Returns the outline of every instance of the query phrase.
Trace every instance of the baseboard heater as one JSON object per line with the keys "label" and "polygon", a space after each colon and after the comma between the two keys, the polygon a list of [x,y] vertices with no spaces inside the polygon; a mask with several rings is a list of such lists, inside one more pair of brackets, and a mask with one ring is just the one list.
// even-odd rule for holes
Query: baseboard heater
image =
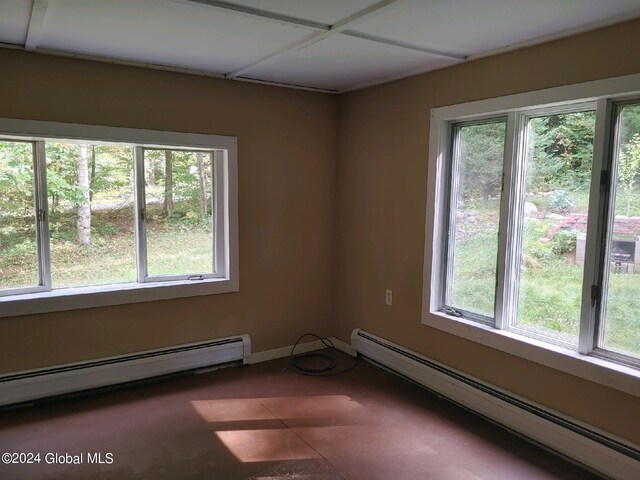
{"label": "baseboard heater", "polygon": [[596,428],[548,409],[455,370],[445,365],[359,329],[354,329],[351,339],[352,347],[359,354],[381,365],[468,409],[532,440],[610,478],[623,480],[640,479],[640,447],[601,431]]}
{"label": "baseboard heater", "polygon": [[164,348],[105,358],[91,361],[60,365],[53,367],[19,372],[0,376],[0,406],[20,403],[46,397],[55,396],[83,390],[119,384],[183,371],[208,367],[236,361],[248,363],[251,353],[251,343],[248,335],[237,336]]}

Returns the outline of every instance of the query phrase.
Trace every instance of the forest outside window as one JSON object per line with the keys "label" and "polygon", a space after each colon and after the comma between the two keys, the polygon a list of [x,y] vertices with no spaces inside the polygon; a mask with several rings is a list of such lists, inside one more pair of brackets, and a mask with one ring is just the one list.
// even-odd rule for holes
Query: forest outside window
{"label": "forest outside window", "polygon": [[[425,273],[430,272],[424,298],[429,308],[423,315],[424,323],[473,339],[473,327],[509,333],[494,342],[515,353],[523,349],[508,346],[509,342],[529,342],[533,345],[548,345],[554,352],[570,351],[639,369],[640,358],[640,94],[626,92],[621,94],[538,105],[523,106],[524,93],[513,102],[521,105],[487,114],[478,103],[441,108],[441,120],[436,114],[431,138],[436,165],[430,173],[435,179],[431,191],[434,215],[431,256],[425,256]],[[491,101],[483,102],[484,108],[491,107]]]}
{"label": "forest outside window", "polygon": [[[237,290],[235,168],[235,138],[104,128],[104,139],[96,140],[96,133],[101,127],[69,126],[69,138],[45,136],[48,131],[64,129],[64,124],[33,123],[43,128],[42,136],[36,135],[28,122],[20,124],[28,130],[16,135],[14,125],[19,121],[3,120],[11,132],[0,135],[0,281],[0,300],[4,306],[13,301],[46,299],[52,295],[65,296],[134,290],[139,287],[188,287],[199,283],[214,286],[209,289],[198,288],[171,293],[165,289],[169,297]],[[130,303],[130,296],[126,300],[110,299],[107,304]],[[136,135],[152,142],[136,143]],[[233,285],[220,289],[220,284],[231,280]],[[92,135],[81,139],[82,130]]]}
{"label": "forest outside window", "polygon": [[[213,151],[201,151],[139,148],[140,170],[144,172],[144,182],[140,182],[138,189],[142,211],[139,220],[139,256],[146,260],[140,264],[147,267],[138,274],[146,280],[181,279],[197,280],[215,275],[216,270],[214,225],[216,221],[214,195],[216,155],[221,155]],[[176,250],[175,245],[182,246]]]}

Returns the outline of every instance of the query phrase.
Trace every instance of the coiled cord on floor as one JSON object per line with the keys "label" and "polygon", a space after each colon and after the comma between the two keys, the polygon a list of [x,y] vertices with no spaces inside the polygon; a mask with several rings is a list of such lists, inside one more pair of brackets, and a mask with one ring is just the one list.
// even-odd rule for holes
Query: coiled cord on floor
{"label": "coiled cord on floor", "polygon": [[[321,337],[313,333],[305,333],[299,337],[293,346],[290,356],[293,369],[302,374],[320,376],[340,374],[352,369],[356,366],[357,360],[337,350],[335,346],[331,340],[325,337]],[[295,349],[304,337],[313,337],[320,341],[328,349],[327,353],[314,351],[305,353],[295,354]],[[335,356],[340,354],[351,360],[352,363],[345,368],[339,368]],[[316,366],[309,365],[305,365],[310,360],[321,360],[320,365]]]}

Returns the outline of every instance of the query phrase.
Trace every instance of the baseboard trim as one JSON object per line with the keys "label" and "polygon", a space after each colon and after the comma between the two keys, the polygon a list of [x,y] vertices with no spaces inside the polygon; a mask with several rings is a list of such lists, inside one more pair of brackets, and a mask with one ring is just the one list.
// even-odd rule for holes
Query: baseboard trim
{"label": "baseboard trim", "polygon": [[538,443],[589,468],[614,479],[640,478],[640,450],[639,446],[604,432],[592,426],[558,413],[456,370],[370,333],[355,328],[352,334],[352,347],[356,352],[417,383],[432,391]]}
{"label": "baseboard trim", "polygon": [[357,353],[356,351],[349,343],[345,342],[340,339],[336,337],[331,337],[330,339],[333,343],[337,349],[353,357],[357,357]]}
{"label": "baseboard trim", "polygon": [[[253,353],[248,363],[250,364],[254,364],[290,356],[294,345],[292,344],[282,347]],[[296,353],[304,353],[321,349],[326,348],[326,345],[319,340],[312,341],[301,343],[296,346]],[[348,354],[351,356],[355,356],[356,354],[355,350],[347,343],[335,337],[328,337],[327,339],[332,342],[336,349]]]}
{"label": "baseboard trim", "polygon": [[53,367],[24,371],[0,376],[0,406],[9,405],[91,389],[120,384],[161,376],[182,371],[208,367],[236,361],[247,363],[251,355],[251,343],[248,335],[237,336],[187,344],[82,362],[60,365]]}

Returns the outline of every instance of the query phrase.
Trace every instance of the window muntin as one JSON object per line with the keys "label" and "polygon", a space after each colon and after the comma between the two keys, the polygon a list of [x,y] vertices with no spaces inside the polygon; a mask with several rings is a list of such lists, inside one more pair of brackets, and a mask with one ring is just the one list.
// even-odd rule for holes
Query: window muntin
{"label": "window muntin", "polygon": [[461,123],[453,126],[450,207],[448,235],[445,307],[454,312],[463,311],[483,321],[492,322],[494,318],[497,270],[498,232],[506,130],[506,119],[500,118],[474,123]]}
{"label": "window muntin", "polygon": [[171,278],[186,276],[193,279],[203,278],[216,274],[214,239],[215,216],[213,199],[214,171],[214,151],[194,151],[170,149],[145,149],[141,151],[144,158],[144,215],[142,216],[146,249],[147,280],[158,277]]}
{"label": "window muntin", "polygon": [[586,236],[590,187],[593,159],[593,143],[595,132],[595,110],[556,113],[529,118],[526,129],[524,202],[521,222],[520,265],[518,283],[518,309],[512,326],[524,334],[539,337],[551,342],[576,346],[578,343],[584,268],[584,247]]}
{"label": "window muntin", "polygon": [[[613,206],[609,196],[615,182],[615,160],[610,157],[615,142],[623,136],[617,130],[626,128],[624,121],[613,127],[614,100],[602,96],[583,100],[578,97],[572,102],[563,101],[558,95],[568,89],[555,89],[551,94],[537,92],[532,98],[547,99],[556,95],[556,100],[541,103],[549,106],[525,105],[520,94],[509,108],[510,98],[496,99],[494,104],[511,109],[491,109],[492,101],[486,101],[439,109],[432,121],[438,130],[432,129],[432,158],[436,159],[436,170],[430,170],[430,178],[435,178],[435,195],[428,200],[427,205],[435,197],[435,219],[433,230],[433,254],[425,256],[425,266],[431,273],[430,291],[426,286],[422,297],[430,306],[429,312],[441,311],[449,315],[447,320],[425,314],[423,322],[463,336],[475,337],[469,327],[474,322],[487,323],[484,318],[470,312],[448,308],[446,301],[448,297],[447,243],[452,189],[456,188],[452,177],[442,174],[455,166],[455,150],[451,147],[456,125],[473,122],[475,118],[486,118],[492,110],[493,116],[508,115],[505,163],[505,184],[500,220],[500,239],[498,257],[495,328],[514,332],[495,341],[512,353],[523,350],[517,346],[506,348],[506,344],[516,340],[538,346],[543,345],[539,341],[591,355],[636,367],[640,367],[640,355],[633,346],[620,347],[607,340],[607,328],[615,332],[615,324],[605,319],[608,292],[606,282],[607,270],[601,266],[609,259],[606,246],[607,214]],[[580,232],[581,242],[585,244],[582,286],[579,281],[572,282],[573,302],[572,314],[579,315],[579,321],[569,338],[544,328],[527,328],[518,315],[520,278],[520,264],[522,260],[522,236],[524,229],[524,206],[527,190],[526,175],[529,120],[542,116],[582,112],[592,109],[596,110],[594,132],[588,135],[594,152],[589,185],[583,185],[580,195],[584,200],[578,213],[587,224],[585,233]],[[634,97],[629,94],[617,94],[625,102],[621,106],[638,104],[637,92]],[[578,329],[579,342],[576,346],[575,328]],[[640,330],[640,325],[632,327],[635,333]],[[458,324],[449,328],[447,322]],[[555,351],[556,347],[549,345],[549,349]]]}
{"label": "window muntin", "polygon": [[612,220],[609,229],[607,255],[605,263],[603,301],[600,348],[623,354],[640,357],[640,167],[640,103],[622,104],[617,110],[617,124],[613,157],[614,165],[614,179],[611,197]]}

